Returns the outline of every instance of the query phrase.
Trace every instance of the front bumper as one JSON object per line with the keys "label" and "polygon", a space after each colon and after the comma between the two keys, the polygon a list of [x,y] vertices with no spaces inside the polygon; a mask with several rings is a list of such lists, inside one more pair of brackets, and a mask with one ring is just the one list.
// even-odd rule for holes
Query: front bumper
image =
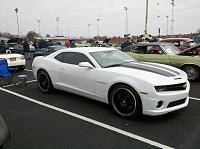
{"label": "front bumper", "polygon": [[[189,102],[189,92],[190,86],[189,82],[187,82],[187,86],[186,90],[179,91],[175,91],[161,92],[150,93],[150,95],[141,95],[142,102],[143,106],[143,114],[145,115],[149,115],[153,116],[165,114],[170,112],[174,111],[187,107]],[[162,103],[162,106],[158,108],[157,106],[159,101],[163,102]]]}

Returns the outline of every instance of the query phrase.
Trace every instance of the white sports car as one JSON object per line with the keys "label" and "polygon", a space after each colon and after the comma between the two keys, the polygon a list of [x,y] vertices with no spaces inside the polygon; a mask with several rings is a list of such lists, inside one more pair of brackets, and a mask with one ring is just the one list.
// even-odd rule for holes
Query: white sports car
{"label": "white sports car", "polygon": [[24,56],[20,54],[14,54],[10,53],[8,54],[0,54],[0,60],[2,59],[6,59],[8,63],[8,67],[14,67],[19,69],[20,70],[24,70],[25,68],[25,62],[26,64]]}
{"label": "white sports car", "polygon": [[92,48],[76,48],[59,50],[45,57],[40,56],[34,59],[32,66],[34,75],[37,79],[38,85],[41,91],[45,93],[49,93],[53,91],[54,88],[70,92],[110,104],[117,114],[124,117],[135,117],[141,114],[150,115],[159,115],[187,107],[189,100],[189,93],[190,85],[187,79],[186,73],[176,68],[167,65],[152,63],[139,62],[120,51],[116,49],[91,47]]}

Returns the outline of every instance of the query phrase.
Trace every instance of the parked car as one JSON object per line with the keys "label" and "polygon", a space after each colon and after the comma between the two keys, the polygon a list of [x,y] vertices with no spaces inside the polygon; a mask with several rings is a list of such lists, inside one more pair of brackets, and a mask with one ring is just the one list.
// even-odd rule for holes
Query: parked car
{"label": "parked car", "polygon": [[179,55],[190,56],[196,56],[200,55],[200,44],[199,44],[195,46],[187,49],[180,52]]}
{"label": "parked car", "polygon": [[9,53],[11,54],[0,54],[0,60],[2,59],[6,59],[8,63],[8,67],[13,67],[18,69],[19,70],[24,70],[25,68],[25,62],[26,64],[24,56],[20,54],[15,54]]}
{"label": "parked car", "polygon": [[76,45],[76,47],[90,47],[93,46],[89,43],[86,43],[78,42],[74,45]]}
{"label": "parked car", "polygon": [[7,48],[7,49],[11,51],[11,53],[17,53],[18,45],[17,43],[8,43]]}
{"label": "parked car", "polygon": [[50,46],[46,48],[39,49],[39,51],[34,52],[33,57],[42,56],[48,55],[52,53],[61,49],[64,49],[68,47],[65,46],[58,45],[56,46]]}
{"label": "parked car", "polygon": [[115,44],[114,47],[115,48],[120,50],[121,48],[121,46],[123,42],[122,42]]}
{"label": "parked car", "polygon": [[170,65],[179,68],[187,73],[188,77],[189,80],[196,81],[200,79],[200,58],[198,54],[195,55],[197,56],[190,56],[191,51],[190,50],[192,49],[181,51],[172,44],[168,43],[162,43],[156,42],[158,43],[143,43],[132,45],[124,49],[121,50],[125,52],[129,52],[128,54],[132,57],[140,61],[160,63]]}
{"label": "parked car", "polygon": [[163,42],[172,43],[182,51],[191,47],[195,46],[196,44],[194,40],[189,38],[164,38],[166,39],[161,39],[160,42]]}
{"label": "parked car", "polygon": [[187,79],[187,74],[181,70],[167,65],[152,63],[145,63],[137,61],[121,51],[113,48],[107,48],[93,47],[91,48],[72,48],[59,50],[47,56],[42,57],[42,56],[35,58],[32,65],[34,75],[37,80],[40,90],[44,93],[51,93],[54,88],[70,92],[93,99],[109,104],[119,116],[134,118],[142,113],[146,115],[160,115],[187,107],[189,99],[188,92],[189,94],[190,85]]}
{"label": "parked car", "polygon": [[0,149],[3,149],[3,147],[8,141],[10,136],[9,135],[8,127],[7,126],[2,116],[0,114]]}
{"label": "parked car", "polygon": [[200,35],[196,37],[195,38],[195,42],[198,44],[200,44]]}

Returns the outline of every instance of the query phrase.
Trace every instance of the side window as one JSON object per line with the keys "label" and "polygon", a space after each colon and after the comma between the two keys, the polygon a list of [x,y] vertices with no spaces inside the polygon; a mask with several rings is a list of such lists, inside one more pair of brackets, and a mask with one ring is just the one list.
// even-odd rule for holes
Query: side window
{"label": "side window", "polygon": [[71,52],[66,52],[62,53],[55,57],[56,59],[64,63],[70,64],[77,65],[81,62],[88,62],[92,65],[94,66],[94,65],[89,59],[87,56],[81,53]]}
{"label": "side window", "polygon": [[135,46],[132,50],[131,48],[131,52],[139,54],[146,54],[147,52],[147,47],[145,46],[140,46],[136,47]]}
{"label": "side window", "polygon": [[62,53],[58,54],[55,58],[57,60],[61,62],[63,62],[64,53]]}
{"label": "side window", "polygon": [[147,49],[148,50],[148,54],[162,54],[160,55],[164,54],[163,50],[159,47],[161,46],[148,46]]}
{"label": "side window", "polygon": [[190,44],[185,41],[183,42],[183,46],[190,47]]}
{"label": "side window", "polygon": [[180,46],[183,47],[181,46],[186,46],[186,43],[184,41],[180,41]]}
{"label": "side window", "polygon": [[175,41],[173,42],[174,46],[179,47],[180,46],[180,42],[179,41]]}

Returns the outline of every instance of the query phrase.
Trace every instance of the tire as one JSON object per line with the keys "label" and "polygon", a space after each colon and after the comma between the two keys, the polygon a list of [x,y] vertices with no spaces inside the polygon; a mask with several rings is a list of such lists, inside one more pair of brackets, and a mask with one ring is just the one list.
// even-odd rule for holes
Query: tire
{"label": "tire", "polygon": [[192,81],[196,81],[200,79],[200,68],[198,66],[188,65],[184,67],[183,68],[182,70],[186,72],[188,77],[188,80]]}
{"label": "tire", "polygon": [[141,115],[142,111],[142,105],[141,100],[137,92],[131,87],[127,85],[118,85],[113,88],[110,93],[109,98],[110,105],[111,105],[113,110],[120,116],[124,118],[137,118]]}
{"label": "tire", "polygon": [[48,93],[46,94],[51,93],[52,93],[54,89],[54,87],[53,87],[51,79],[47,72],[43,70],[40,70],[37,75],[37,78],[38,86],[43,93]]}

